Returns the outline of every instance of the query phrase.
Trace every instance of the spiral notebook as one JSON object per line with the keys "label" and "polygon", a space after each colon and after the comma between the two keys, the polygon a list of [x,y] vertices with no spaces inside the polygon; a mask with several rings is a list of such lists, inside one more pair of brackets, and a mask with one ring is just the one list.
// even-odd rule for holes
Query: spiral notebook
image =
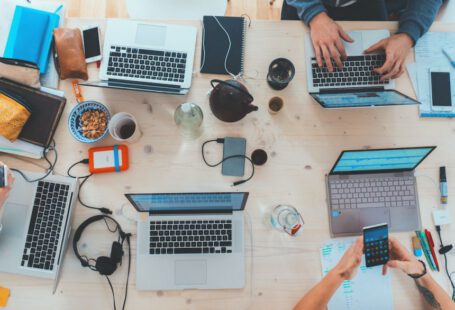
{"label": "spiral notebook", "polygon": [[[243,72],[244,55],[246,27],[247,27],[246,19],[243,17],[203,16],[203,32],[200,73],[221,74],[228,74],[227,70],[232,74],[237,75]],[[229,49],[229,37],[231,44]],[[226,31],[229,35],[228,39]]]}

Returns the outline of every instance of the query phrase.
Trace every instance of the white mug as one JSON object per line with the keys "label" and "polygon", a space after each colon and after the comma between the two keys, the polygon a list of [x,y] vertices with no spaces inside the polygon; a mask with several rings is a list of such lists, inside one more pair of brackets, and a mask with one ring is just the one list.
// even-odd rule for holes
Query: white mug
{"label": "white mug", "polygon": [[129,113],[125,112],[119,112],[114,115],[110,120],[108,126],[110,135],[116,140],[122,142],[134,143],[134,142],[138,141],[142,134],[139,127],[138,123],[134,116]]}

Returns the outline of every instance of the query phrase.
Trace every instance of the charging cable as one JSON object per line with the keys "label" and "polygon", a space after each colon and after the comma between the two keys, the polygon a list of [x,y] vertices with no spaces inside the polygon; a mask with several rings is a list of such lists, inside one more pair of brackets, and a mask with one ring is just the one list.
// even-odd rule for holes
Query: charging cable
{"label": "charging cable", "polygon": [[72,178],[81,179],[82,179],[77,196],[77,198],[80,204],[85,207],[91,209],[99,210],[101,213],[106,214],[112,214],[112,212],[110,209],[103,207],[97,207],[91,206],[85,203],[81,200],[80,195],[83,186],[86,182],[93,174],[90,174],[82,176],[76,176],[71,174],[71,170],[76,166],[80,164],[89,164],[89,159],[84,159],[80,161],[73,164],[69,167],[67,171],[67,175]]}
{"label": "charging cable", "polygon": [[207,162],[204,152],[206,144],[213,142],[218,142],[216,143],[223,144],[225,139],[221,138],[217,138],[219,139],[214,139],[205,141],[202,145],[201,149],[202,155],[203,160],[207,166],[212,167],[216,167],[220,165],[225,161],[229,159],[236,158],[243,158],[248,160],[251,164],[252,170],[250,176],[246,179],[234,182],[232,186],[236,186],[242,184],[251,180],[254,175],[255,171],[255,166],[252,160],[248,157],[244,155],[234,155],[223,158],[222,160],[217,163],[213,164]]}
{"label": "charging cable", "polygon": [[[17,172],[26,182],[31,183],[37,182],[43,180],[47,177],[54,171],[58,158],[58,154],[57,152],[55,140],[52,140],[52,142],[48,147],[44,149],[42,154],[44,159],[45,159],[48,164],[48,168],[47,168],[45,173],[43,176],[36,179],[30,179],[25,173],[20,170],[15,168],[11,168],[11,171]],[[52,163],[48,157],[48,153],[51,151],[55,152],[54,153],[54,160]]]}
{"label": "charging cable", "polygon": [[435,225],[436,229],[440,242],[440,246],[439,253],[444,256],[445,268],[446,274],[450,282],[452,290],[452,300],[455,301],[455,285],[453,280],[452,277],[455,273],[455,272],[453,272],[449,273],[448,266],[448,264],[447,253],[452,250],[453,246],[451,244],[449,245],[444,245],[442,241],[441,231],[441,227],[439,225]]}

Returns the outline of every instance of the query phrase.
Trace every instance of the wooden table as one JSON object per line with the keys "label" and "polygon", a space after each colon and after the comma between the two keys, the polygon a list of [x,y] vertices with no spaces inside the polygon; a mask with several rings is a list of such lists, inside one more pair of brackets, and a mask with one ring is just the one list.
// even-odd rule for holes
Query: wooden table
{"label": "wooden table", "polygon": [[[246,35],[245,81],[260,109],[234,124],[223,123],[214,117],[209,109],[207,93],[210,89],[210,75],[194,74],[190,93],[185,97],[84,87],[84,98],[109,104],[114,111],[126,111],[134,114],[139,121],[143,136],[138,143],[130,145],[130,170],[117,174],[102,174],[92,177],[82,191],[83,200],[92,205],[106,206],[114,210],[114,214],[125,230],[132,232],[133,259],[127,309],[290,309],[321,277],[319,251],[323,242],[330,239],[324,178],[343,149],[354,149],[437,145],[438,149],[418,167],[418,185],[423,227],[432,227],[431,211],[438,205],[439,191],[433,180],[438,180],[438,166],[447,165],[449,193],[455,193],[455,163],[454,150],[455,125],[451,119],[420,119],[417,106],[336,110],[323,109],[309,97],[306,90],[303,35],[307,28],[300,22],[279,22],[253,21]],[[234,189],[251,192],[246,208],[246,286],[243,290],[150,292],[139,292],[135,288],[136,213],[122,193],[129,192],[208,191],[232,191],[231,183],[235,178],[223,177],[218,169],[206,167],[201,158],[200,148],[203,141],[228,135],[247,137],[247,154],[258,148],[264,148],[269,154],[267,165],[257,168],[253,180]],[[111,293],[104,277],[82,267],[71,249],[67,249],[58,292],[52,296],[52,281],[1,273],[0,284],[12,289],[8,307],[17,309],[112,309]],[[66,125],[67,116],[76,102],[68,80],[60,84],[69,100],[55,138],[59,155],[56,173],[65,174],[70,164],[86,157],[89,145],[78,143],[70,135]],[[196,141],[181,140],[172,116],[177,105],[188,101],[196,102],[204,111],[204,134]],[[291,204],[300,210],[306,223],[303,234],[295,238],[274,230],[268,224],[268,214],[276,204]],[[287,57],[296,65],[296,77],[284,91],[274,91],[265,83],[269,62],[278,57]],[[80,243],[81,251],[92,257],[109,254],[111,243],[116,236],[107,232],[104,224],[98,223],[89,229]],[[400,272],[392,272],[395,309],[420,309],[419,294],[411,280]],[[124,263],[112,277],[118,304],[122,302],[126,272],[126,255]],[[0,159],[13,167],[37,171],[36,165],[44,165],[42,161],[27,162],[1,154]],[[342,23],[346,29],[396,29],[396,23]],[[284,111],[272,116],[267,111],[268,99],[278,95],[285,100]],[[72,231],[84,220],[98,213],[77,205]],[[105,20],[68,19],[67,27],[78,27],[96,23],[104,27]],[[409,78],[404,74],[397,82],[399,91],[414,97]],[[455,242],[455,224],[444,229],[445,243]],[[435,31],[455,31],[455,24],[436,24],[431,28]],[[395,234],[409,249],[412,232]],[[207,157],[216,161],[221,155],[221,148],[214,145]],[[434,276],[448,291],[449,283],[441,271]],[[201,38],[199,33],[194,71],[198,71]],[[448,255],[451,269],[455,268],[455,253]],[[97,67],[91,64],[90,77],[97,78]],[[455,211],[452,195],[448,204],[453,218]],[[107,138],[97,145],[112,145],[114,141]],[[200,22],[189,23],[200,28]],[[87,171],[83,167],[78,171],[82,174]]]}

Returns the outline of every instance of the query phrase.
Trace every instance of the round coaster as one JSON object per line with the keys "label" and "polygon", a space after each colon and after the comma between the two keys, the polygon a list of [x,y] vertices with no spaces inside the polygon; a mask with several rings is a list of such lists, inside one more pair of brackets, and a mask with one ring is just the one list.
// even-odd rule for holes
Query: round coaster
{"label": "round coaster", "polygon": [[266,152],[264,150],[260,149],[255,149],[257,150],[253,151],[251,158],[254,164],[259,166],[264,164],[267,162],[268,156]]}

